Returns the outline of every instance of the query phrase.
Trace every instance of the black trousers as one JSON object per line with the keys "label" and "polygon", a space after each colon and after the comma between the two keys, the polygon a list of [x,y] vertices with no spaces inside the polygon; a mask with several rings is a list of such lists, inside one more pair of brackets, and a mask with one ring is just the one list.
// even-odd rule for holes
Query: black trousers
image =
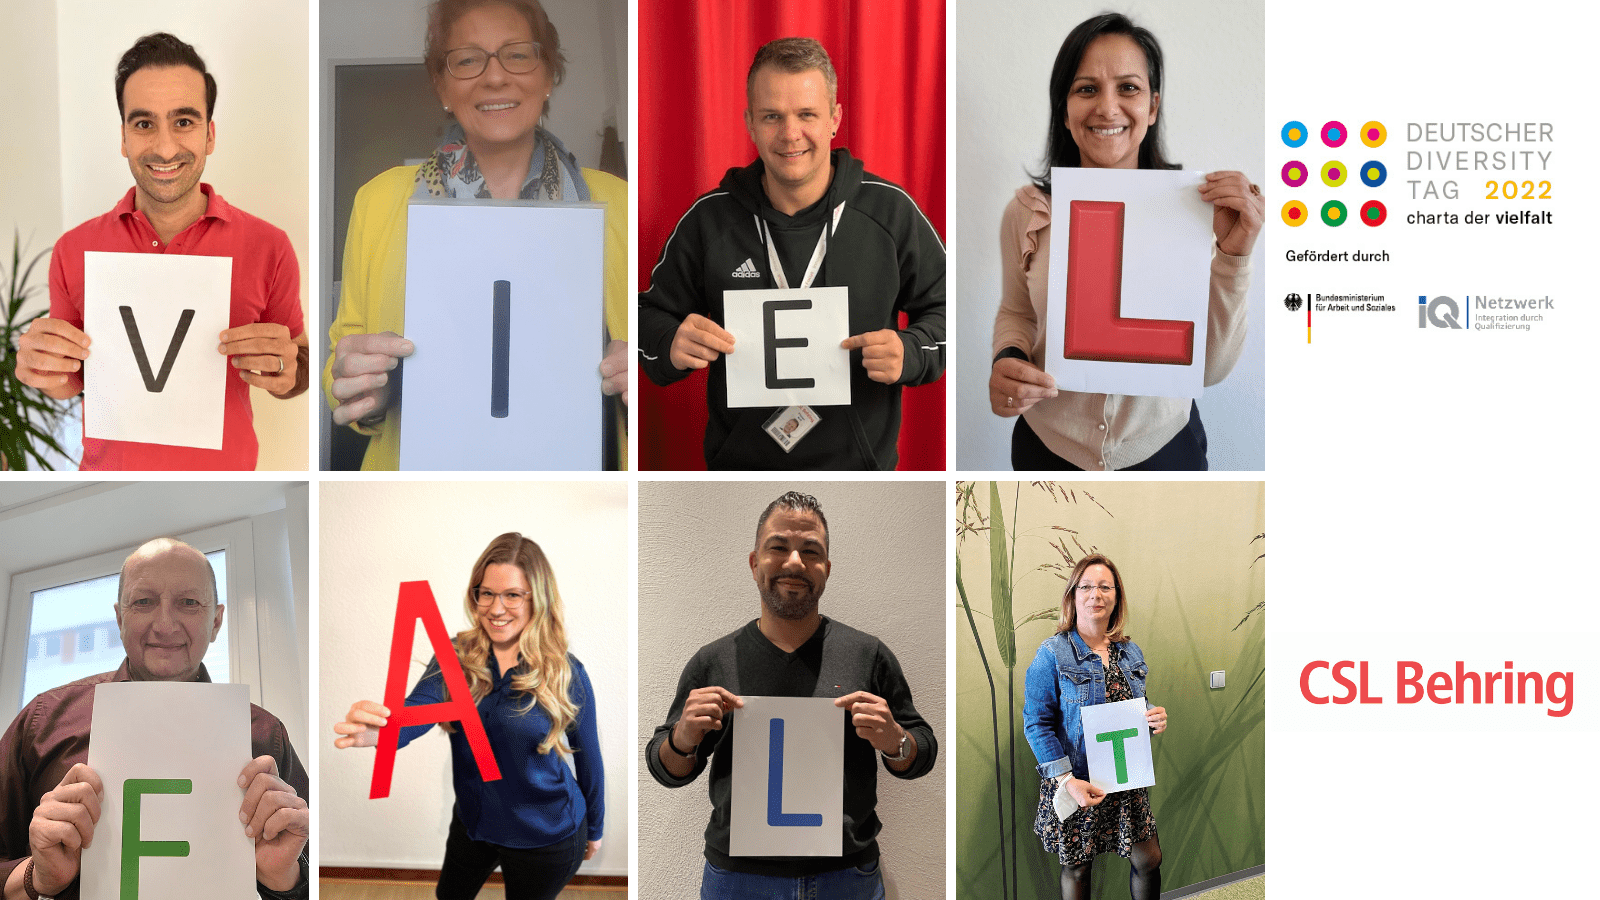
{"label": "black trousers", "polygon": [[[1127,467],[1120,471],[1208,471],[1207,452],[1208,440],[1196,405],[1192,400],[1189,421],[1177,435],[1148,459]],[[1011,457],[1013,469],[1017,471],[1083,471],[1078,467],[1052,452],[1030,427],[1024,416],[1018,416],[1013,435]]]}
{"label": "black trousers", "polygon": [[501,869],[505,882],[507,900],[554,900],[577,872],[587,848],[586,829],[582,828],[570,838],[548,847],[533,849],[509,848],[470,839],[460,819],[453,817],[447,841],[445,857],[436,891],[437,900],[473,900],[496,866]]}

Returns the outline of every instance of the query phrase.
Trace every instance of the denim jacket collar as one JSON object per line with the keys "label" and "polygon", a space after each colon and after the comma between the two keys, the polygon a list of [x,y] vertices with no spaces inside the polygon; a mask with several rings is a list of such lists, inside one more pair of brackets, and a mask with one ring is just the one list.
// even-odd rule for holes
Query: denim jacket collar
{"label": "denim jacket collar", "polygon": [[1067,639],[1077,661],[1082,662],[1086,661],[1090,656],[1095,655],[1088,647],[1076,630],[1073,629],[1066,632]]}
{"label": "denim jacket collar", "polygon": [[[1074,630],[1059,634],[1055,637],[1062,639],[1070,649],[1075,660],[1080,664],[1085,663],[1092,657],[1098,656],[1089,649],[1079,634]],[[1135,644],[1125,638],[1123,641],[1118,642],[1121,664],[1124,669],[1143,663],[1143,656]]]}

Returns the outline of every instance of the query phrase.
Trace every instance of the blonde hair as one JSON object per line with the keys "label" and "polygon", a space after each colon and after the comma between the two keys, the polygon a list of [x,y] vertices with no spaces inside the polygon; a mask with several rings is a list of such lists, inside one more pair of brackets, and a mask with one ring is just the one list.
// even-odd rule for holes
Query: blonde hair
{"label": "blonde hair", "polygon": [[1073,570],[1062,598],[1057,633],[1064,633],[1076,630],[1076,607],[1072,597],[1089,566],[1102,565],[1112,573],[1116,594],[1115,603],[1107,629],[1109,640],[1118,643],[1128,640],[1123,631],[1127,618],[1127,600],[1122,580],[1114,563],[1106,555],[1095,553],[1080,559]]}
{"label": "blonde hair", "polygon": [[530,695],[531,701],[525,712],[536,704],[544,709],[551,721],[551,729],[537,749],[543,755],[555,750],[567,754],[573,753],[564,736],[576,719],[579,707],[569,697],[573,669],[568,655],[562,606],[553,570],[538,544],[516,532],[501,534],[490,543],[475,563],[464,599],[466,611],[474,626],[455,635],[454,644],[475,704],[493,688],[487,662],[494,646],[480,621],[474,595],[483,580],[487,567],[498,563],[520,567],[530,585],[529,620],[517,642],[524,669],[511,680],[511,689]]}

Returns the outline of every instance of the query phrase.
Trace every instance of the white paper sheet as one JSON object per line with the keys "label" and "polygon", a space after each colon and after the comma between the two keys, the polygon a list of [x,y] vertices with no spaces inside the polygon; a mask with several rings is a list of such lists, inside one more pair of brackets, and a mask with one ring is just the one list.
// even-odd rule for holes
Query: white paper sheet
{"label": "white paper sheet", "polygon": [[[222,448],[226,381],[232,371],[227,357],[217,351],[219,334],[230,326],[232,258],[167,254],[85,252],[84,257],[84,332],[93,340],[84,370],[85,437],[215,449]],[[142,370],[123,306],[128,309],[146,362]],[[191,310],[180,342],[173,340],[187,309]],[[174,344],[178,346],[168,368],[167,361]]]}
{"label": "white paper sheet", "polygon": [[1129,700],[1083,707],[1081,712],[1084,731],[1084,740],[1091,783],[1109,793],[1154,785],[1153,760],[1148,724],[1145,718],[1146,699]]}
{"label": "white paper sheet", "polygon": [[120,889],[123,874],[135,855],[127,852],[124,832],[125,788],[129,779],[187,782],[188,793],[141,793],[137,839],[144,842],[188,842],[183,856],[137,855],[138,897],[148,900],[245,900],[255,897],[254,847],[238,817],[244,794],[237,784],[238,776],[251,759],[249,691],[248,685],[156,682],[124,682],[96,686],[88,764],[100,775],[105,791],[92,845],[84,850],[81,865],[81,900],[125,900]]}
{"label": "white paper sheet", "polygon": [[[842,854],[843,749],[846,724],[844,711],[827,698],[745,697],[743,707],[733,712],[733,770],[729,854],[735,856],[838,856]],[[781,779],[773,779],[775,769],[781,769]]]}
{"label": "white paper sheet", "polygon": [[[850,353],[838,345],[849,336],[848,287],[814,287],[805,289],[726,290],[724,294],[725,328],[735,336],[736,350],[725,357],[729,408],[847,405],[851,402]],[[804,308],[784,308],[787,303],[810,304]],[[778,383],[812,381],[812,386]],[[772,318],[771,330],[767,325],[769,310]],[[804,341],[804,346],[789,343]]]}
{"label": "white paper sheet", "polygon": [[[404,364],[400,425],[400,468],[419,470],[598,470],[602,465],[602,398],[598,368],[605,349],[603,321],[604,205],[519,202],[473,203],[414,201],[409,207],[405,333],[417,350]],[[509,322],[502,332],[507,359],[504,375],[496,374],[496,281],[507,282]],[[504,404],[496,404],[496,381]]]}
{"label": "white paper sheet", "polygon": [[[1052,212],[1045,368],[1063,390],[1136,395],[1199,398],[1203,390],[1212,231],[1212,207],[1200,199],[1198,188],[1205,174],[1189,171],[1126,170],[1054,168],[1052,172]],[[1071,204],[1072,200],[1123,202],[1121,316],[1126,319],[1151,319],[1193,323],[1192,361],[1188,365],[1064,358],[1065,309],[1069,271]]]}

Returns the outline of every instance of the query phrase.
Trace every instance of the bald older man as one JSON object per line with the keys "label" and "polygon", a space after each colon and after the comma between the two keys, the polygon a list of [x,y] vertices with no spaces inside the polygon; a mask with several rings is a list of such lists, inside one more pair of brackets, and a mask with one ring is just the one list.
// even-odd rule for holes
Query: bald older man
{"label": "bald older man", "polygon": [[[141,546],[123,563],[114,609],[127,659],[117,671],[88,677],[41,693],[21,711],[0,740],[0,868],[4,900],[77,897],[81,847],[93,838],[105,790],[98,775],[86,764],[96,684],[133,681],[211,681],[201,659],[221,629],[225,607],[217,601],[215,573],[202,553],[179,541],[163,537]],[[309,895],[307,844],[309,833],[309,778],[277,717],[251,704],[252,760],[239,775],[241,826],[255,841],[257,891],[262,898],[303,898]]]}

